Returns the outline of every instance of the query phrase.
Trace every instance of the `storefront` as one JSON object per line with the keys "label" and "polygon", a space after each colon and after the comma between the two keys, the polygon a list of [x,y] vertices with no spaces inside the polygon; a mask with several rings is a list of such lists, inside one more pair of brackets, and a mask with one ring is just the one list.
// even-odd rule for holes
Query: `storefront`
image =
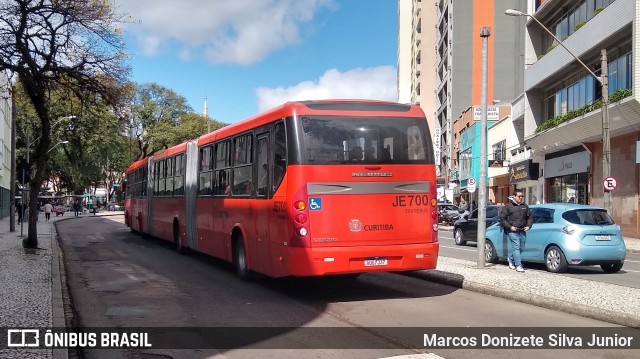
{"label": "storefront", "polygon": [[589,191],[589,173],[590,155],[583,147],[579,146],[567,150],[545,155],[545,162],[544,166],[546,197],[548,202],[556,202],[590,204]]}
{"label": "storefront", "polygon": [[531,159],[515,163],[514,163],[509,166],[509,183],[516,189],[523,191],[525,198],[525,203],[532,204],[540,203],[539,199],[538,188],[539,168],[539,164],[534,162]]}
{"label": "storefront", "polygon": [[502,160],[490,160],[488,169],[489,181],[489,190],[488,199],[497,204],[502,203],[506,203],[511,193],[511,187],[509,183],[509,169]]}

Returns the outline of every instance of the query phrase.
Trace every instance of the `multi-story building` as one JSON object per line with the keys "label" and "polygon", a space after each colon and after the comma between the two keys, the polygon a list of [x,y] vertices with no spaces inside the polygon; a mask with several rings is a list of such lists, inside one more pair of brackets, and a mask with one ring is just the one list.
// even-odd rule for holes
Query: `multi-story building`
{"label": "multi-story building", "polygon": [[[611,175],[617,180],[617,188],[612,191],[613,217],[627,236],[640,237],[640,219],[638,215],[640,198],[640,178],[638,146],[640,134],[640,6],[637,0],[548,0],[530,2],[529,16],[516,16],[527,19],[524,82],[524,114],[513,121],[521,121],[522,149],[532,152],[531,161],[539,165],[539,177],[536,190],[545,202],[571,202],[604,205],[603,170],[607,164],[603,163],[603,117],[601,101],[603,87],[600,82],[603,64],[607,67],[608,78]],[[603,62],[603,49],[606,56]]]}
{"label": "multi-story building", "polygon": [[436,99],[436,117],[442,133],[441,152],[443,173],[448,177],[455,169],[453,165],[454,151],[453,133],[454,121],[460,117],[465,110],[471,106],[479,106],[481,102],[482,86],[482,40],[480,36],[480,29],[487,26],[490,30],[487,49],[488,68],[487,103],[510,102],[522,93],[523,83],[522,75],[524,68],[522,57],[524,46],[523,27],[526,19],[504,17],[504,11],[509,8],[525,10],[526,0],[474,0],[466,1],[440,0],[435,2],[437,17],[435,28],[437,34],[435,71],[437,76],[434,88]]}
{"label": "multi-story building", "polygon": [[11,135],[12,115],[11,86],[5,73],[0,72],[0,219],[9,215],[10,207],[11,170],[12,169],[11,158]]}
{"label": "multi-story building", "polygon": [[[397,62],[398,102],[417,104],[424,110],[430,127],[436,153],[440,152],[440,148],[436,146],[440,137],[440,130],[435,119],[436,109],[436,100],[434,95],[435,73],[434,69],[436,36],[435,28],[436,14],[433,3],[416,0],[398,0],[398,58]],[[441,160],[438,155],[436,161]]]}
{"label": "multi-story building", "polygon": [[526,0],[472,0],[464,1],[440,0],[433,2],[417,0],[398,0],[399,33],[398,62],[398,101],[420,104],[429,119],[435,146],[439,147],[436,152],[440,183],[449,182],[452,174],[459,172],[454,166],[455,153],[453,131],[455,121],[471,106],[479,106],[481,102],[482,80],[482,44],[480,33],[481,27],[490,27],[491,33],[488,42],[488,104],[498,101],[505,103],[522,94],[524,65],[522,57],[524,46],[524,29],[525,19],[504,16],[504,11],[509,8],[526,10]]}

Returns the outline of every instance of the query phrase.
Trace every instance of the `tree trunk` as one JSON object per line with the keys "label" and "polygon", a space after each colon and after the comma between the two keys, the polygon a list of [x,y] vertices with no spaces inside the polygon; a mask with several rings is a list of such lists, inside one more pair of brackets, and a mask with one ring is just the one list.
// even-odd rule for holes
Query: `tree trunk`
{"label": "tree trunk", "polygon": [[26,241],[22,243],[25,248],[38,248],[38,244],[37,223],[36,221],[37,215],[38,197],[40,188],[40,184],[33,183],[39,181],[34,181],[32,180],[29,184],[30,187],[28,211],[28,235]]}

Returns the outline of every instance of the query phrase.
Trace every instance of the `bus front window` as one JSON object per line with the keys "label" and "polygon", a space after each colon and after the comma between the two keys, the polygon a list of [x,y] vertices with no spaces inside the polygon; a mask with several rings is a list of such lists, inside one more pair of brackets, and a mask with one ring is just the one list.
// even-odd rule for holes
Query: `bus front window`
{"label": "bus front window", "polygon": [[368,118],[364,117],[351,117],[317,116],[317,117],[301,117],[303,152],[306,157],[302,160],[306,164],[337,164],[360,163],[385,164],[420,163],[433,163],[433,148],[426,122],[422,119],[411,118],[383,117]]}

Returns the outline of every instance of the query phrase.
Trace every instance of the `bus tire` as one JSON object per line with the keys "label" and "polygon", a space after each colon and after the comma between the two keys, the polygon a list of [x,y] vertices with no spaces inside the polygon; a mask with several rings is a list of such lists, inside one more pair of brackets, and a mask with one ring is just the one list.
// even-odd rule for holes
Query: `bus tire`
{"label": "bus tire", "polygon": [[179,226],[178,221],[174,219],[173,230],[173,234],[174,242],[176,247],[176,251],[180,254],[185,254],[185,248],[182,244],[180,239]]}
{"label": "bus tire", "polygon": [[233,261],[237,274],[243,281],[247,281],[251,279],[251,274],[247,266],[247,258],[243,238],[242,236],[238,236],[234,241],[233,250]]}

